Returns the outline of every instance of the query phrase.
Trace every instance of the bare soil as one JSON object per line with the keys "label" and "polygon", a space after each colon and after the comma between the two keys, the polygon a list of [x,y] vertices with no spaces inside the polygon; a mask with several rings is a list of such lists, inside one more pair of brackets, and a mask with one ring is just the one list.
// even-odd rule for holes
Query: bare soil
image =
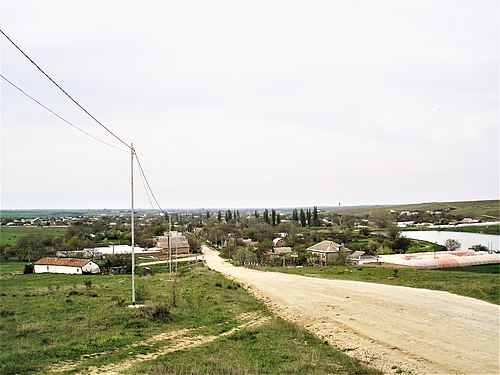
{"label": "bare soil", "polygon": [[300,324],[317,336],[357,359],[387,373],[438,374],[499,374],[499,312],[500,306],[446,292],[352,281],[323,279],[272,272],[264,272],[234,266],[220,258],[217,252],[204,246],[205,261],[209,267],[240,283],[265,302],[272,311],[282,317]]}

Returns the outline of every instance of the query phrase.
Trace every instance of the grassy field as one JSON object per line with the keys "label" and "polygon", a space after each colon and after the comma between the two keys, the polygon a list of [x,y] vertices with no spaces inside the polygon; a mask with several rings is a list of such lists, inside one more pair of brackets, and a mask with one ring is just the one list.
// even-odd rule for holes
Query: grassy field
{"label": "grassy field", "polygon": [[490,225],[486,226],[477,226],[461,227],[457,227],[445,228],[442,230],[447,231],[459,232],[476,233],[485,234],[500,235],[500,225]]}
{"label": "grassy field", "polygon": [[425,211],[429,210],[436,211],[443,211],[446,209],[453,209],[450,212],[456,215],[462,215],[466,217],[475,217],[479,219],[498,219],[500,215],[500,200],[487,200],[483,201],[473,201],[451,202],[434,202],[414,204],[380,206],[356,208],[337,211],[342,214],[348,214],[363,215],[376,213],[378,211],[382,211],[395,210],[399,212],[404,211]]}
{"label": "grassy field", "polygon": [[273,267],[261,267],[257,269],[272,271],[324,278],[346,280],[362,281],[375,283],[413,287],[443,291],[474,298],[500,305],[500,292],[498,276],[499,265],[490,265],[447,270],[431,270],[403,268],[399,269],[363,266],[352,267],[340,266],[291,268]]}
{"label": "grassy field", "polygon": [[81,372],[86,373],[94,369],[129,373],[182,374],[225,374],[341,373],[358,374],[379,372],[367,368],[345,354],[334,349],[297,326],[272,316],[265,306],[237,284],[201,266],[179,265],[179,276],[173,282],[166,273],[167,266],[152,266],[153,275],[137,277],[137,298],[148,306],[143,309],[131,309],[126,307],[130,297],[130,275],[69,275],[37,274],[21,275],[24,263],[0,263],[0,373],[49,372],[57,367],[67,373]]}
{"label": "grassy field", "polygon": [[57,237],[62,237],[66,234],[67,228],[41,227],[8,227],[2,226],[0,229],[0,245],[4,244],[13,245],[17,242],[19,238],[24,236],[38,233],[50,235]]}

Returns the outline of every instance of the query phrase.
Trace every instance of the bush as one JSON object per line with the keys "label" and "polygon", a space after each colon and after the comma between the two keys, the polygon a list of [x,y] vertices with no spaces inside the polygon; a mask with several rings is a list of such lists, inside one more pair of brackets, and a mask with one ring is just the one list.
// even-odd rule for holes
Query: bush
{"label": "bush", "polygon": [[23,274],[29,274],[34,273],[34,265],[31,263],[27,263],[29,264],[25,264],[23,272]]}
{"label": "bush", "polygon": [[137,284],[135,290],[135,301],[140,304],[145,302],[148,297],[147,291],[146,290],[143,284]]}
{"label": "bush", "polygon": [[139,310],[139,317],[147,318],[159,322],[167,322],[171,320],[171,316],[169,307],[163,304],[152,306],[147,306]]}

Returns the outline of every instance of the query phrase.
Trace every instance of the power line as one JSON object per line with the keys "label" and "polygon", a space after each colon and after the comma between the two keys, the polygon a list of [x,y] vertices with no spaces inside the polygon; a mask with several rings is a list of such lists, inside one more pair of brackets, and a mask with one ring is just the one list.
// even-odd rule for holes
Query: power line
{"label": "power line", "polygon": [[[159,204],[151,188],[135,150],[115,134],[98,120],[89,112],[72,97],[58,84],[39,66],[18,46],[7,36],[3,30],[0,31],[15,48],[20,52],[42,73],[73,102],[97,123],[119,141],[135,154],[138,165],[142,175],[155,202],[162,213],[166,215],[165,213]],[[86,132],[63,118],[45,106],[8,80],[2,75],[1,77],[31,99],[70,125],[97,140],[122,151],[128,152],[101,140]]]}
{"label": "power line", "polygon": [[0,31],[14,47],[20,51],[37,69],[41,72],[57,87],[70,99],[80,108],[96,122],[112,135],[123,144],[130,149],[130,146],[115,134],[98,120],[72,97],[43,70],[19,47],[5,34],[3,30]]}
{"label": "power line", "polygon": [[136,151],[135,153],[134,151],[136,158],[141,174],[143,175],[150,192],[160,211],[165,215],[166,215],[166,212],[162,209],[157,200],[153,192],[145,174],[139,159]]}
{"label": "power line", "polygon": [[18,86],[4,76],[4,75],[0,74],[0,77],[23,94],[34,102],[60,119],[66,123],[79,131],[96,140],[108,146],[112,147],[116,149],[125,152],[129,151],[124,150],[98,138],[82,129],[76,125],[67,120],[52,110],[30,95]]}
{"label": "power line", "polygon": [[[141,178],[144,189],[146,193],[146,195],[151,207],[151,209],[154,209],[154,207],[149,194],[148,189],[146,185],[144,176],[141,172],[140,174]],[[137,158],[137,155],[136,156]]]}

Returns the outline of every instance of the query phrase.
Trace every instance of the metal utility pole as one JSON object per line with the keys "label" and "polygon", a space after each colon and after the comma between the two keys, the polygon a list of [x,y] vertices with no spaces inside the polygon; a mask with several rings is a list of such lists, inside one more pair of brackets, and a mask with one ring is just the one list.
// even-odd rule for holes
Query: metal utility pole
{"label": "metal utility pole", "polygon": [[169,273],[170,281],[172,278],[172,261],[171,242],[171,213],[169,213],[169,230],[168,237],[169,255]]}
{"label": "metal utility pole", "polygon": [[134,244],[135,240],[134,231],[134,181],[133,179],[134,175],[133,171],[134,165],[134,153],[135,151],[133,147],[133,143],[131,143],[131,231],[132,263],[132,305],[135,305],[135,261]]}

